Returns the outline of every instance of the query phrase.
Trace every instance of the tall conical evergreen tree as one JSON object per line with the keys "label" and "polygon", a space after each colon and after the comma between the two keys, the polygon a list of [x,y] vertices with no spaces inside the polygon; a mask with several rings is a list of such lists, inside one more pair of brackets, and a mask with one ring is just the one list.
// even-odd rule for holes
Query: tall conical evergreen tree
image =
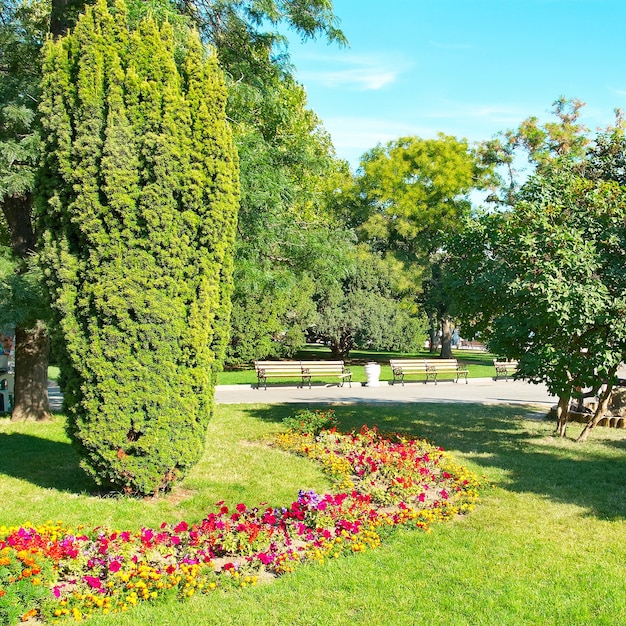
{"label": "tall conical evergreen tree", "polygon": [[47,124],[47,156],[42,186],[45,190],[40,216],[45,234],[43,259],[65,348],[64,389],[70,420],[69,433],[81,450],[86,468],[103,486],[146,495],[167,489],[196,463],[203,451],[206,428],[212,409],[215,374],[222,362],[229,326],[232,255],[238,198],[237,162],[225,116],[225,88],[214,56],[207,53],[193,32],[177,51],[171,28],[146,18],[133,33],[127,26],[125,5],[119,0],[108,10],[105,0],[99,0],[79,21],[73,34],[47,46],[42,114]]}

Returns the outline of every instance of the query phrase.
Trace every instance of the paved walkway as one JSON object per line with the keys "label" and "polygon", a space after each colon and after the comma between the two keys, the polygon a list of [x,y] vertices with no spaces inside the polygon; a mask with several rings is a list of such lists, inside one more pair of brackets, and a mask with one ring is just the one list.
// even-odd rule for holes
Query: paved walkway
{"label": "paved walkway", "polygon": [[502,380],[495,381],[490,378],[476,378],[468,380],[467,384],[460,382],[444,381],[437,384],[418,382],[408,382],[403,386],[399,384],[391,385],[385,380],[377,387],[368,387],[359,383],[352,383],[352,387],[333,385],[315,385],[310,389],[276,383],[269,383],[267,389],[256,389],[256,385],[240,385],[220,386],[216,387],[216,402],[222,404],[277,403],[316,403],[333,404],[378,403],[463,402],[487,404],[533,405],[548,408],[556,404],[557,400],[548,393],[544,385],[533,385],[522,381]]}
{"label": "paved walkway", "polygon": [[[519,381],[494,381],[490,378],[469,379],[468,383],[445,381],[438,383],[408,382],[403,386],[399,384],[391,385],[385,380],[377,387],[368,387],[359,383],[352,383],[352,387],[333,385],[313,385],[311,389],[276,383],[269,383],[267,390],[256,389],[256,385],[223,385],[216,388],[216,403],[221,404],[243,404],[266,403],[270,404],[293,403],[345,404],[364,403],[460,403],[530,405],[548,409],[558,401],[548,393],[544,385],[534,385]],[[62,397],[58,387],[51,380],[48,390],[52,410],[60,410]]]}

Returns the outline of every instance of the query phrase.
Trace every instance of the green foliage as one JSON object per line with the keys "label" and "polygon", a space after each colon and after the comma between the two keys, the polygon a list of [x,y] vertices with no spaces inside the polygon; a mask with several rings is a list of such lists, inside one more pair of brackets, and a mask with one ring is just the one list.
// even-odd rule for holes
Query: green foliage
{"label": "green foliage", "polygon": [[489,169],[482,166],[475,152],[466,141],[441,134],[435,139],[423,139],[416,137],[405,137],[376,148],[366,154],[361,163],[361,173],[358,179],[359,196],[365,203],[361,205],[360,230],[362,239],[379,249],[390,250],[400,259],[410,262],[421,259],[437,249],[441,241],[441,233],[453,232],[459,221],[470,210],[469,193],[483,185]]}
{"label": "green foliage", "polygon": [[54,583],[55,579],[52,562],[38,554],[34,554],[26,550],[2,550],[0,554],[0,622],[9,626],[19,624],[38,614],[38,610],[31,607],[44,606],[51,604],[51,598],[50,585]]}
{"label": "green foliage", "polygon": [[354,211],[353,222],[361,239],[373,249],[395,259],[405,277],[397,282],[405,285],[406,292],[421,303],[430,321],[432,339],[439,324],[445,337],[449,336],[448,300],[440,284],[442,268],[438,258],[438,250],[443,246],[448,235],[456,231],[471,207],[469,196],[471,191],[485,187],[491,181],[493,165],[480,157],[476,149],[463,140],[441,134],[435,139],[422,139],[418,137],[403,137],[384,146],[377,146],[363,157],[355,188],[352,192]]}
{"label": "green foliage", "polygon": [[308,409],[304,409],[294,415],[283,418],[283,424],[289,429],[302,434],[306,434],[316,436],[324,429],[330,429],[337,426],[337,422],[334,410],[330,409],[323,410],[319,409],[312,410]]}
{"label": "green foliage", "polygon": [[62,360],[65,400],[71,416],[69,431],[84,459],[84,466],[104,487],[144,494],[166,489],[185,474],[202,455],[207,422],[211,413],[215,374],[221,363],[228,337],[233,245],[238,193],[237,162],[225,116],[226,95],[215,57],[206,53],[195,34],[188,33],[182,57],[176,57],[172,28],[166,23],[159,27],[151,17],[141,21],[136,30],[128,29],[125,4],[118,1],[110,11],[102,0],[81,17],[72,35],[46,46],[42,110],[46,131],[46,157],[41,182],[44,201],[39,215],[44,234],[43,260],[58,326],[65,342]]}
{"label": "green foliage", "polygon": [[49,311],[45,305],[46,299],[44,282],[41,270],[32,257],[22,261],[16,259],[9,248],[0,246],[0,326],[15,325],[30,327],[36,326],[37,320],[48,319]]}
{"label": "green foliage", "polygon": [[1,0],[2,18],[0,25],[0,57],[2,61],[2,70],[0,76],[0,203],[4,206],[12,197],[28,197],[32,190],[41,147],[41,142],[36,110],[40,95],[41,61],[41,46],[47,30],[46,7],[40,1],[16,2],[9,0]]}
{"label": "green foliage", "polygon": [[337,20],[333,13],[332,1],[326,0],[210,0],[196,0],[188,3],[176,2],[182,11],[190,15],[208,42],[217,49],[224,69],[235,80],[241,80],[250,84],[261,84],[268,76],[275,75],[285,69],[287,56],[284,45],[286,41],[283,31],[290,28],[298,33],[303,40],[323,36],[328,40],[343,44],[347,41],[337,26]]}
{"label": "green foliage", "polygon": [[353,348],[366,348],[407,352],[416,349],[424,339],[424,321],[392,286],[389,268],[385,262],[361,248],[354,256],[353,263],[347,267],[344,275],[332,280],[320,280],[317,296],[317,316],[312,331],[316,338],[329,343],[336,358],[345,358]]}
{"label": "green foliage", "polygon": [[584,161],[557,159],[545,164],[524,186],[512,211],[478,217],[450,248],[450,259],[456,305],[470,327],[488,333],[491,352],[520,360],[520,373],[532,381],[545,382],[550,391],[561,398],[564,406],[583,389],[597,392],[603,381],[614,381],[616,368],[626,356],[626,275],[625,269],[626,231],[626,189],[615,182],[599,177],[592,158]]}
{"label": "green foliage", "polygon": [[227,350],[227,362],[245,364],[259,359],[274,358],[289,358],[306,343],[305,331],[313,319],[314,309],[312,298],[314,291],[314,283],[307,275],[297,276],[285,270],[260,273],[252,266],[243,266],[250,271],[247,275],[240,265],[235,272],[235,286],[231,319],[231,340]]}
{"label": "green foliage", "polygon": [[568,99],[562,96],[553,103],[553,119],[543,123],[535,116],[527,117],[517,129],[504,131],[491,140],[483,142],[479,148],[480,157],[484,163],[504,170],[504,176],[498,176],[491,181],[491,186],[494,191],[489,197],[488,201],[511,206],[515,204],[520,185],[517,168],[525,159],[535,172],[559,159],[582,160],[589,144],[588,130],[579,120],[584,103],[575,99]]}
{"label": "green foliage", "polygon": [[314,113],[307,108],[305,90],[288,76],[266,76],[263,85],[232,84],[229,95],[229,116],[236,120],[235,137],[239,152],[242,193],[235,261],[235,289],[233,297],[232,339],[228,351],[228,362],[232,364],[277,356],[288,357],[305,343],[304,331],[312,321],[314,285],[322,274],[334,271],[334,267],[342,265],[341,257],[353,238],[347,230],[330,217],[326,208],[333,181],[342,168],[334,158],[330,140]]}

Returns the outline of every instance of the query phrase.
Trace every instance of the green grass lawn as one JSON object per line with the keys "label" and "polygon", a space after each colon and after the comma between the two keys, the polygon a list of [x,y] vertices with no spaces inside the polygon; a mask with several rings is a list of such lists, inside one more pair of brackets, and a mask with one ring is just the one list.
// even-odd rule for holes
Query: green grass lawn
{"label": "green grass lawn", "polygon": [[[433,358],[428,351],[404,353],[377,351],[352,350],[350,354],[350,358],[346,360],[346,365],[352,370],[354,382],[365,382],[366,378],[364,366],[368,362],[374,361],[381,364],[381,371],[380,380],[394,380],[389,363],[390,358]],[[468,368],[469,372],[468,377],[474,378],[493,377],[495,373],[493,362],[494,355],[486,352],[471,350],[455,350],[452,355]],[[243,384],[254,384],[258,381],[253,367],[223,371],[218,374],[218,384],[226,385]],[[331,359],[331,352],[329,348],[318,344],[308,344],[305,349],[295,355],[293,359],[312,360],[318,360]]]}
{"label": "green grass lawn", "polygon": [[[273,582],[237,592],[197,596],[183,605],[171,602],[143,606],[126,614],[93,618],[84,624],[108,626],[170,626],[283,624],[287,625],[372,624],[500,625],[505,624],[613,625],[626,624],[626,430],[599,428],[583,446],[572,441],[581,426],[570,425],[570,439],[552,438],[553,425],[525,408],[446,404],[402,405],[334,407],[342,429],[358,428],[364,423],[424,437],[452,452],[455,459],[489,480],[492,486],[485,491],[477,508],[465,518],[434,527],[430,533],[400,529],[379,549],[319,565],[308,565]],[[216,501],[281,504],[291,503],[300,488],[325,489],[329,482],[312,463],[263,446],[262,439],[281,428],[282,417],[293,414],[298,407],[257,405],[219,406],[208,432],[206,453],[202,461],[170,497],[158,501],[94,497],[92,484],[83,477],[75,455],[64,434],[62,417],[46,424],[15,424],[0,419],[0,526],[60,519],[67,524],[135,529],[170,521],[202,519]]]}

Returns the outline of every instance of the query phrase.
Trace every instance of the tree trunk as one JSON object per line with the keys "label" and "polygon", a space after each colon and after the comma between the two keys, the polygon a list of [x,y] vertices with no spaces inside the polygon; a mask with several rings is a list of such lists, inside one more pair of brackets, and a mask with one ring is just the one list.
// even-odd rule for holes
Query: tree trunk
{"label": "tree trunk", "polygon": [[437,332],[438,328],[435,315],[434,314],[429,316],[429,352],[434,353],[437,349],[438,341]]}
{"label": "tree trunk", "polygon": [[[33,328],[26,328],[16,320],[15,367],[14,405],[12,416],[12,420],[23,420],[27,419],[44,420],[50,418],[50,411],[47,390],[47,372],[50,347],[50,340],[45,327],[41,322],[37,322]],[[25,260],[35,251],[36,237],[32,222],[32,194],[5,197],[1,206],[10,231],[12,252],[19,258]]]}
{"label": "tree trunk", "polygon": [[33,199],[31,194],[23,194],[25,195],[5,196],[1,204],[2,211],[7,223],[9,229],[11,241],[11,249],[16,256],[23,259],[34,252],[36,240],[31,218],[32,204]]}
{"label": "tree trunk", "polygon": [[592,419],[588,422],[576,441],[581,442],[585,442],[591,431],[598,423],[602,419],[606,413],[613,389],[613,383],[607,383],[605,388],[599,398],[599,401]]}
{"label": "tree trunk", "polygon": [[560,396],[557,409],[557,421],[556,434],[560,437],[565,437],[567,425],[568,415],[570,400],[570,396]]}
{"label": "tree trunk", "polygon": [[331,355],[334,360],[345,360],[349,355],[350,351],[354,346],[351,333],[349,330],[341,333],[339,337],[331,340]]}
{"label": "tree trunk", "polygon": [[69,29],[75,25],[78,15],[84,11],[85,4],[84,0],[52,0],[50,19],[50,34],[55,38],[66,35]]}
{"label": "tree trunk", "polygon": [[48,358],[50,346],[49,336],[43,324],[38,324],[34,329],[16,328],[16,346],[20,346],[15,355],[15,395],[11,421],[32,420],[44,420],[50,418],[50,409],[48,395]]}
{"label": "tree trunk", "polygon": [[447,316],[440,318],[441,332],[442,330],[441,343],[442,347],[441,348],[440,357],[446,359],[453,358],[452,349],[452,326],[449,318]]}

